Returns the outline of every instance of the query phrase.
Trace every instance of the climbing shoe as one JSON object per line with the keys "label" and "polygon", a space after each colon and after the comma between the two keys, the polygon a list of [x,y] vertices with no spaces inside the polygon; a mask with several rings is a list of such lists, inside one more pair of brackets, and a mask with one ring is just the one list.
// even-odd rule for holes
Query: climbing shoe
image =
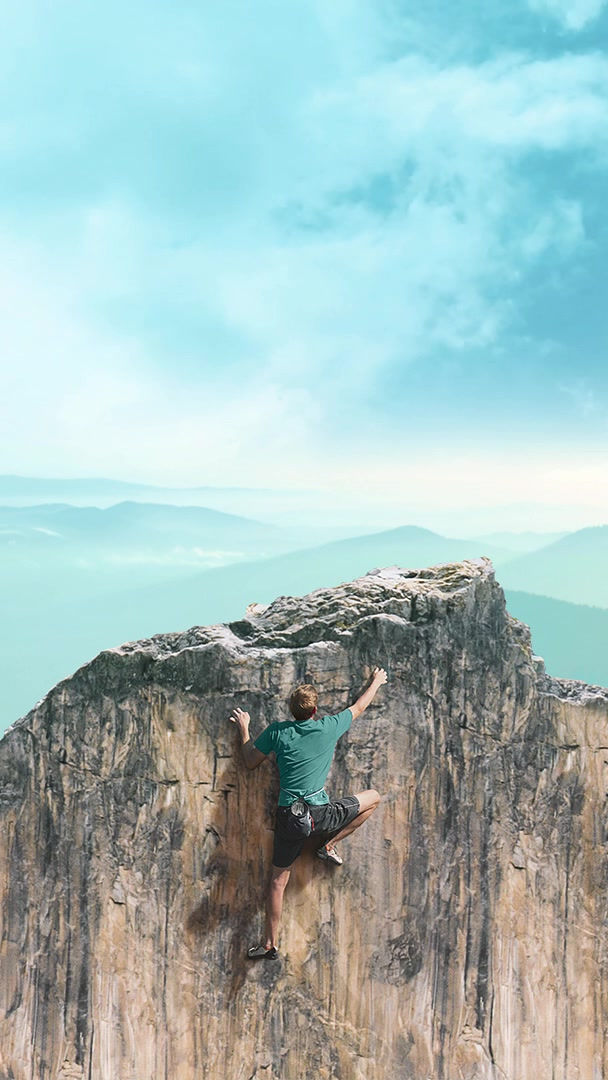
{"label": "climbing shoe", "polygon": [[278,959],[278,950],[273,946],[268,949],[262,944],[250,947],[247,954],[249,958],[256,959],[260,958],[267,959]]}
{"label": "climbing shoe", "polygon": [[325,861],[333,863],[337,865],[343,865],[343,860],[337,851],[335,847],[333,847],[328,851],[324,845],[316,851],[316,856]]}

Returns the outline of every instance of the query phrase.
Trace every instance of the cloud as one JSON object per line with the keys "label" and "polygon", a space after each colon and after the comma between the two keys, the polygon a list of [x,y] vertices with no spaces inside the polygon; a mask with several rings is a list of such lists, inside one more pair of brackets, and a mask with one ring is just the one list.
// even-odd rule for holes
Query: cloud
{"label": "cloud", "polygon": [[[380,512],[384,506],[403,507],[403,521],[430,522],[435,515],[444,523],[434,526],[446,530],[446,514],[453,513],[461,524],[481,509],[496,506],[501,512],[501,528],[523,529],[533,521],[535,505],[538,523],[552,521],[551,527],[579,527],[608,520],[608,496],[605,483],[608,455],[605,446],[574,450],[566,446],[539,447],[531,454],[530,448],[511,445],[504,449],[494,446],[482,455],[474,451],[455,447],[449,457],[442,448],[425,448],[424,452],[412,454],[407,461],[392,462],[380,451],[355,467],[350,463],[343,463],[339,469],[341,492],[364,492],[370,515],[375,501]],[[573,516],[568,517],[568,506]]]}
{"label": "cloud", "polygon": [[[8,67],[5,98],[14,104],[0,149],[5,173],[3,323],[12,365],[4,404],[4,457],[14,471],[104,472],[163,482],[308,484],[341,453],[368,453],[397,398],[409,420],[394,442],[424,435],[424,411],[412,406],[406,372],[423,372],[430,393],[438,371],[499,347],[514,365],[513,341],[531,273],[572,266],[589,248],[584,183],[568,189],[559,177],[561,164],[575,161],[593,177],[606,167],[608,62],[596,52],[548,56],[491,48],[475,57],[441,59],[425,41],[423,16],[416,53],[397,39],[385,6],[319,3],[264,4],[248,17],[236,2],[199,10],[178,4],[168,12],[112,5],[77,22],[68,3],[51,22],[14,19],[3,48],[9,62],[20,39],[27,44],[27,65]],[[355,429],[352,419],[364,413],[365,431]]]}
{"label": "cloud", "polygon": [[563,24],[568,30],[577,31],[581,30],[598,17],[605,7],[605,0],[528,0],[531,10],[548,14]]}
{"label": "cloud", "polygon": [[[37,474],[42,466],[44,474],[129,476],[142,481],[193,483],[240,483],[246,461],[248,473],[261,479],[275,465],[288,481],[293,480],[293,444],[301,441],[319,418],[313,395],[300,387],[288,388],[269,382],[264,372],[252,372],[242,383],[220,373],[194,386],[174,378],[164,365],[151,363],[150,353],[138,339],[104,331],[74,310],[71,275],[62,278],[42,261],[38,250],[17,248],[7,260],[9,266],[0,282],[0,318],[4,330],[5,391],[0,400],[0,452],[7,471]],[[3,249],[8,255],[9,241],[4,237]]]}
{"label": "cloud", "polygon": [[584,242],[585,234],[581,203],[565,199],[556,199],[548,210],[539,212],[536,222],[530,228],[522,242],[522,254],[532,259],[552,249],[559,255],[567,255],[573,252]]}
{"label": "cloud", "polygon": [[595,416],[596,422],[600,417],[605,422],[608,418],[608,410],[599,403],[597,392],[590,384],[588,379],[583,377],[574,377],[570,381],[559,384],[559,390],[568,396],[576,409],[584,417]]}
{"label": "cloud", "polygon": [[391,64],[344,87],[312,96],[304,122],[308,152],[322,167],[294,189],[291,200],[284,203],[276,234],[250,250],[230,251],[228,261],[216,253],[217,285],[225,316],[270,357],[272,370],[298,376],[305,369],[340,372],[354,358],[354,377],[362,392],[390,366],[419,362],[440,347],[459,350],[492,344],[511,319],[510,292],[530,265],[546,256],[569,259],[586,238],[580,202],[556,192],[539,192],[519,171],[525,156],[536,152],[566,152],[581,146],[601,155],[607,134],[601,94],[608,67],[601,58],[568,58],[542,63],[516,55],[473,68],[440,69],[417,57]]}
{"label": "cloud", "polygon": [[418,155],[425,147],[433,156],[434,164],[446,147],[457,154],[454,165],[466,158],[471,142],[497,148],[513,148],[522,152],[532,149],[573,149],[601,139],[605,147],[608,123],[605,109],[608,62],[600,53],[566,55],[540,60],[523,53],[511,53],[477,64],[438,65],[420,56],[410,56],[382,66],[344,87],[314,94],[309,113],[309,136],[318,143],[327,129],[341,133],[336,142],[327,144],[324,174],[333,186],[348,183],[353,173],[359,178],[372,175],[379,158],[385,166],[397,165],[405,155]]}

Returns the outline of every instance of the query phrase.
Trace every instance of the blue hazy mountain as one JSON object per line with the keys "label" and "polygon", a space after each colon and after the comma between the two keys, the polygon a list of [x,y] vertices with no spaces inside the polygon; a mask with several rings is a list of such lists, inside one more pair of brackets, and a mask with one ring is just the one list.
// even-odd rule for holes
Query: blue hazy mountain
{"label": "blue hazy mountain", "polygon": [[[145,616],[148,625],[153,618],[161,618],[166,629],[176,629],[199,622],[220,621],[238,618],[249,601],[269,602],[279,594],[302,595],[322,586],[334,585],[351,580],[378,566],[397,565],[414,568],[469,558],[492,552],[481,548],[475,540],[445,538],[428,530],[411,525],[356,537],[280,555],[271,559],[240,563],[227,567],[188,576],[170,585],[158,584],[153,591],[138,589],[129,594],[128,605],[133,612]],[[205,617],[200,619],[201,610]]]}
{"label": "blue hazy mountain", "polygon": [[65,501],[69,503],[79,502],[83,498],[93,501],[97,498],[114,501],[137,497],[156,502],[165,494],[177,494],[186,497],[190,494],[203,495],[208,492],[221,491],[263,491],[267,489],[233,488],[221,488],[210,486],[178,487],[151,485],[137,482],[123,481],[107,478],[59,478],[27,477],[11,474],[1,474],[0,479],[0,502],[19,500]]}
{"label": "blue hazy mountain", "polygon": [[155,581],[138,585],[137,578],[105,576],[102,584],[89,572],[65,589],[61,579],[44,573],[11,591],[5,580],[3,590],[12,600],[5,608],[0,653],[0,681],[4,695],[2,722],[7,725],[30,708],[52,685],[104,648],[161,632],[185,629],[192,625],[231,621],[241,617],[250,601],[267,602],[282,594],[301,595],[316,588],[354,579],[377,566],[394,564],[413,568],[495,553],[473,540],[450,539],[417,527],[403,527],[275,556],[163,579],[163,568],[155,567]]}
{"label": "blue hazy mountain", "polygon": [[567,535],[565,532],[539,533],[529,531],[521,532],[514,532],[504,531],[475,536],[481,543],[510,550],[515,555],[534,551],[547,546]]}
{"label": "blue hazy mountain", "polygon": [[[366,500],[366,492],[329,491],[321,487],[317,489],[292,489],[206,486],[172,487],[102,478],[78,478],[26,477],[0,474],[0,506],[23,506],[46,503],[61,503],[75,506],[104,508],[125,501],[205,508],[274,524],[287,529],[300,529],[305,539],[294,538],[292,548],[314,546],[328,541],[391,529],[402,524],[404,518],[411,521],[414,515],[391,501]],[[479,513],[468,514],[464,510],[456,516],[444,514],[446,525],[431,525],[433,531],[446,535],[475,535],[484,548],[516,555],[545,545],[560,535],[508,532],[480,535],[472,521]],[[512,509],[519,517],[531,507],[516,505]],[[458,525],[446,523],[451,520],[458,521]],[[426,527],[428,522],[415,522]]]}
{"label": "blue hazy mountain", "polygon": [[281,528],[292,549],[320,544],[326,541],[378,530],[393,521],[367,524],[365,511],[358,502],[324,491],[298,489],[219,487],[210,486],[188,487],[162,487],[105,478],[37,478],[6,475],[0,477],[0,506],[24,507],[52,503],[84,508],[110,508],[118,503],[162,504],[166,507],[200,508],[272,524]]}
{"label": "blue hazy mountain", "polygon": [[24,607],[36,608],[42,618],[45,607],[53,600],[67,600],[140,585],[154,586],[158,580],[170,580],[193,572],[247,559],[268,557],[294,547],[294,538],[290,531],[249,519],[199,507],[186,507],[125,501],[105,509],[56,504],[15,507],[0,506],[0,587],[5,613]]}
{"label": "blue hazy mountain", "polygon": [[501,580],[506,588],[538,594],[564,600],[572,603],[608,607],[608,525],[582,529],[568,534],[559,540],[537,551],[519,556],[501,566]]}
{"label": "blue hazy mountain", "polygon": [[220,547],[239,551],[242,558],[246,553],[267,554],[292,542],[284,540],[279,528],[258,521],[197,506],[177,506],[135,501],[123,501],[107,508],[74,506],[65,503],[24,506],[0,506],[0,549],[7,555],[17,555],[32,548],[83,554],[92,547],[100,551],[111,550],[117,553],[134,551],[155,555],[176,549],[202,550]]}
{"label": "blue hazy mountain", "polygon": [[576,679],[608,687],[608,610],[600,607],[580,605],[509,589],[505,591],[509,613],[531,627],[533,648],[536,653],[544,658],[547,670],[551,675]]}
{"label": "blue hazy mountain", "polygon": [[447,539],[422,528],[407,527],[333,542],[264,559],[250,560],[214,569],[168,576],[160,565],[154,567],[154,580],[141,578],[123,562],[113,571],[105,562],[103,573],[94,571],[102,559],[90,558],[90,568],[63,564],[58,568],[41,559],[37,571],[25,569],[15,578],[13,566],[0,573],[5,609],[0,641],[0,681],[4,695],[3,723],[7,725],[29,708],[52,685],[102,649],[161,631],[180,630],[192,625],[228,621],[241,617],[249,601],[269,602],[278,594],[301,595],[317,587],[348,581],[379,565],[423,566],[491,553],[480,549],[475,541]]}

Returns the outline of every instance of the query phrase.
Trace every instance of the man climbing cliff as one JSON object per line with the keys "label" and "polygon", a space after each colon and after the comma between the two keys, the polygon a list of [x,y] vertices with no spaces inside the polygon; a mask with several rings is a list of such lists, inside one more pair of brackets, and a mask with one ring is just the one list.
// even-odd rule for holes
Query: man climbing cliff
{"label": "man climbing cliff", "polygon": [[338,714],[316,717],[318,696],[315,687],[307,683],[297,687],[290,697],[290,709],[293,719],[271,723],[253,742],[249,735],[250,715],[239,708],[234,709],[229,719],[239,727],[245,763],[249,769],[256,768],[273,751],[280,774],[280,790],[275,825],[273,860],[266,904],[265,942],[248,949],[248,957],[275,959],[277,955],[278,930],[282,911],[284,891],[290,876],[292,864],[302,851],[305,835],[294,835],[292,808],[308,810],[312,819],[313,835],[321,843],[315,854],[324,861],[339,865],[343,862],[335,846],[336,841],[343,839],[363,824],[378,806],[381,797],[373,788],[331,802],[324,787],[337,741],[370,704],[381,685],[388,681],[384,668],[375,668],[367,688],[353,704]]}

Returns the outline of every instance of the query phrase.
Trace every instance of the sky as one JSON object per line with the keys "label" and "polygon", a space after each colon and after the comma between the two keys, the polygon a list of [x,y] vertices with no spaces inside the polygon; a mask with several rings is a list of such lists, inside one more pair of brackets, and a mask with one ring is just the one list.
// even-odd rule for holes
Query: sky
{"label": "sky", "polygon": [[464,5],[383,0],[268,0],[213,3],[24,2],[4,12],[0,57],[0,310],[4,358],[0,416],[0,471],[35,476],[104,476],[157,484],[319,489],[396,507],[396,520],[496,507],[496,523],[506,528],[509,506],[525,506],[517,527],[567,528],[608,522],[608,399],[606,278],[608,133],[608,6],[600,0],[472,0]]}

